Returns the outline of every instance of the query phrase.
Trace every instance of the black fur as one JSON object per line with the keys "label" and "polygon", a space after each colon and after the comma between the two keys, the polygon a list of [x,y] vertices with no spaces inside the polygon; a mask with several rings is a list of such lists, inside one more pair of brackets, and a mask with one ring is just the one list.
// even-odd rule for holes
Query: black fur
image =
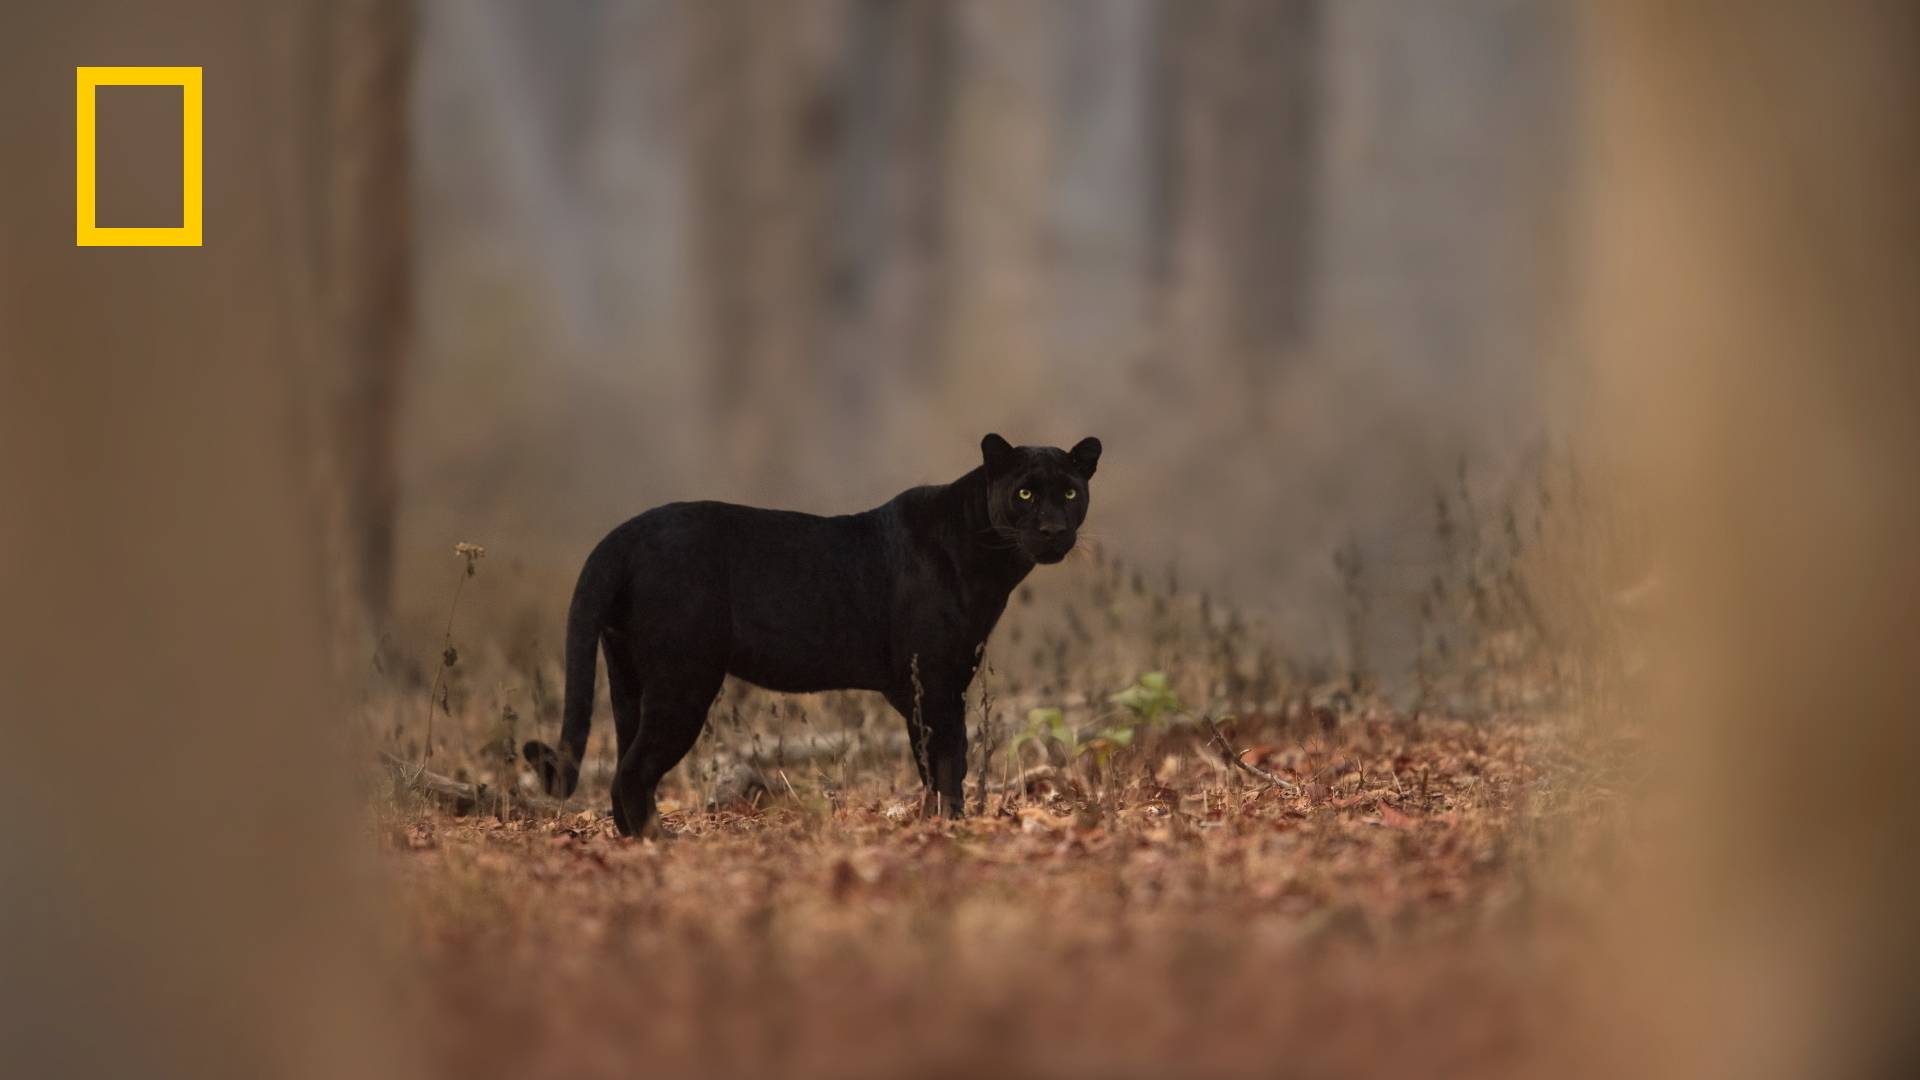
{"label": "black fur", "polygon": [[522,750],[551,795],[569,795],[575,790],[590,728],[598,647],[604,647],[618,746],[612,813],[621,832],[635,836],[651,818],[658,781],[690,750],[727,673],[776,691],[874,690],[904,716],[922,778],[950,816],[962,813],[962,784],[967,768],[964,696],[982,648],[1015,588],[1037,563],[1057,563],[1071,551],[1089,504],[1088,484],[1101,453],[1099,440],[1087,437],[1069,451],[1048,447],[1014,447],[992,433],[981,441],[983,464],[950,484],[912,488],[873,510],[834,518],[713,502],[674,503],[650,510],[614,529],[587,558],[572,600],[567,627],[564,719],[559,749],[529,741]]}

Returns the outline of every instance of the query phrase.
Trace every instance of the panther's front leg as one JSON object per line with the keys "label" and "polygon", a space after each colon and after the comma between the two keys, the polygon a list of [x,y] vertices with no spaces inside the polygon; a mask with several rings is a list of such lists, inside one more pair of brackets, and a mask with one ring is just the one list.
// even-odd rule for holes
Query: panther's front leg
{"label": "panther's front leg", "polygon": [[948,817],[957,818],[964,815],[964,781],[968,766],[968,752],[964,699],[956,697],[956,702],[949,713],[929,722],[928,756],[933,789],[938,793],[943,811]]}
{"label": "panther's front leg", "polygon": [[917,689],[904,689],[887,697],[907,722],[911,747],[929,792],[938,795],[941,810],[950,818],[964,815],[964,779],[968,768],[965,717],[965,690],[971,675],[970,669],[962,678],[943,672],[921,672]]}

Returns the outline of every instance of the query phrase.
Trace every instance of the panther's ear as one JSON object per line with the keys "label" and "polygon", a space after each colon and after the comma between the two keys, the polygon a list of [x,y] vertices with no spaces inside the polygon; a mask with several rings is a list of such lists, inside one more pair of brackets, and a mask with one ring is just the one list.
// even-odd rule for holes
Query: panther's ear
{"label": "panther's ear", "polygon": [[981,449],[984,463],[989,475],[999,475],[1009,470],[1014,465],[1015,449],[1008,441],[998,434],[991,433],[982,438]]}
{"label": "panther's ear", "polygon": [[1084,480],[1091,478],[1095,471],[1102,449],[1100,441],[1093,437],[1087,437],[1078,442],[1069,452],[1069,456]]}

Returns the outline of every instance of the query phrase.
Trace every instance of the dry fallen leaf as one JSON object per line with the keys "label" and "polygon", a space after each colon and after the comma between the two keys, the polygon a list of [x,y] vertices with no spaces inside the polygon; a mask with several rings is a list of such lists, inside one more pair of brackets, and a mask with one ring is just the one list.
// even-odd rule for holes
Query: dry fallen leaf
{"label": "dry fallen leaf", "polygon": [[1378,805],[1378,819],[1381,824],[1391,828],[1404,829],[1412,829],[1418,826],[1418,820],[1400,811],[1388,803],[1383,802]]}

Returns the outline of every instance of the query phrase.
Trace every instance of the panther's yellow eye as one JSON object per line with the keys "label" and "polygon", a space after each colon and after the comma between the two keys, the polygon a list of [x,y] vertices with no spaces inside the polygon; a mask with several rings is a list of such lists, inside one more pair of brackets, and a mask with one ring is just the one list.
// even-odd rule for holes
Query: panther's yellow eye
{"label": "panther's yellow eye", "polygon": [[1077,489],[1067,488],[1064,493],[1064,498],[1067,500],[1072,500],[1077,498]]}
{"label": "panther's yellow eye", "polygon": [[1017,491],[1017,496],[1020,500],[1029,501],[1033,498],[1031,490],[1023,488]]}

